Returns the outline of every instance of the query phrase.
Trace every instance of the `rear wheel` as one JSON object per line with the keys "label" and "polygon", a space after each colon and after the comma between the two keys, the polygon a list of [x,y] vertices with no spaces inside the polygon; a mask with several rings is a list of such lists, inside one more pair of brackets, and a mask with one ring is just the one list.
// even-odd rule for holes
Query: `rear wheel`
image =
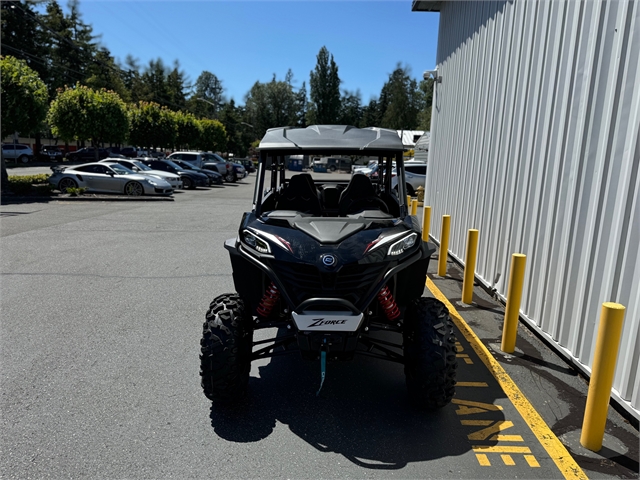
{"label": "rear wheel", "polygon": [[18,162],[25,164],[29,162],[29,157],[26,155],[22,155],[18,158]]}
{"label": "rear wheel", "polygon": [[407,194],[411,196],[415,196],[415,190],[411,184],[407,183],[406,182],[406,186]]}
{"label": "rear wheel", "polygon": [[201,383],[205,396],[214,403],[229,403],[239,400],[246,394],[250,371],[253,332],[251,324],[251,317],[245,309],[242,299],[236,294],[223,294],[214,299],[210,305],[203,328],[203,336],[201,342]]}
{"label": "rear wheel", "polygon": [[58,184],[58,188],[61,193],[66,193],[69,188],[76,188],[79,186],[78,185],[73,179],[69,178],[62,178]]}
{"label": "rear wheel", "polygon": [[454,395],[455,389],[457,364],[454,331],[447,307],[441,302],[432,298],[420,298],[411,303],[407,308],[404,321],[404,350],[406,383],[411,401],[420,409],[434,410],[443,407],[449,403]]}
{"label": "rear wheel", "polygon": [[330,172],[334,172],[336,171],[336,167],[335,165],[331,165],[330,167],[329,165],[329,170]]}

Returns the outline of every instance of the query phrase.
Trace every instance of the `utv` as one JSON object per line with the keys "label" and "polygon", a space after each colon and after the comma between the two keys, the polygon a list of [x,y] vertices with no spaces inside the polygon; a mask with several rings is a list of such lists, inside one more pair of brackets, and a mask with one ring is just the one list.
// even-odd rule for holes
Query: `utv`
{"label": "utv", "polygon": [[[252,211],[244,214],[237,237],[224,242],[230,255],[236,293],[223,294],[213,300],[206,315],[201,343],[201,372],[203,392],[214,403],[234,403],[246,393],[252,360],[298,351],[304,360],[319,361],[324,381],[327,359],[351,360],[356,353],[403,363],[410,400],[419,408],[434,409],[447,405],[454,395],[457,365],[454,333],[447,308],[438,300],[422,297],[430,256],[435,250],[434,245],[422,240],[420,221],[409,213],[406,197],[402,141],[394,130],[321,125],[304,128],[275,128],[267,131],[259,146],[260,155]],[[367,156],[379,159],[381,173],[373,182],[364,174],[345,175],[328,173],[297,173],[288,178],[285,169],[287,156],[301,154],[310,156]],[[286,334],[265,341],[253,342],[253,330],[273,327]]]}

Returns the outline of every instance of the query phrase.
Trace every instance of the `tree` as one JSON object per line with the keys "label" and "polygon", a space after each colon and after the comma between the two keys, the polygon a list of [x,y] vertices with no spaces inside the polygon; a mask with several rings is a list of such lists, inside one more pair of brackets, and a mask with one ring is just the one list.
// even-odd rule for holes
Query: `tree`
{"label": "tree", "polygon": [[57,1],[53,0],[47,3],[46,12],[41,21],[45,33],[46,47],[48,52],[47,59],[50,66],[48,80],[49,93],[53,97],[58,89],[80,82],[84,82],[88,75],[88,67],[92,64],[96,49],[92,28],[88,25],[82,23],[77,0],[71,0],[69,4],[70,14],[66,16]]}
{"label": "tree", "polygon": [[[50,106],[47,118],[53,134],[65,141],[77,140],[82,141],[90,139],[94,148],[105,142],[114,143],[122,143],[125,139],[129,130],[129,121],[126,106],[120,97],[114,92],[102,89],[97,91],[78,83],[72,88],[61,90]],[[98,160],[98,152],[96,148],[96,160]]]}
{"label": "tree", "polygon": [[179,149],[193,147],[197,145],[200,139],[202,133],[200,124],[196,118],[192,113],[179,111],[174,113],[174,117],[176,122],[176,136],[175,147]]}
{"label": "tree", "polygon": [[430,77],[429,79],[423,80],[419,84],[419,91],[421,92],[423,99],[423,108],[418,116],[419,124],[419,129],[427,131],[430,131],[433,98],[434,86],[434,80]]}
{"label": "tree", "polygon": [[127,102],[131,100],[130,93],[126,87],[123,78],[123,73],[115,63],[108,49],[104,48],[100,48],[96,53],[91,64],[87,68],[87,73],[88,77],[84,80],[86,85],[95,90],[105,89],[113,91],[117,93],[123,101]]}
{"label": "tree", "polygon": [[1,74],[1,117],[2,121],[1,130],[3,138],[17,131],[28,135],[38,128],[46,116],[48,100],[47,88],[36,72],[29,67],[26,62],[10,56],[0,58]]}
{"label": "tree", "polygon": [[341,110],[339,123],[346,125],[360,126],[363,114],[363,110],[361,104],[361,96],[359,90],[354,93],[344,90],[341,102]]}
{"label": "tree", "polygon": [[144,91],[144,100],[148,102],[153,102],[166,107],[169,103],[169,97],[167,83],[167,73],[162,59],[158,58],[157,60],[150,60],[145,72],[142,74],[141,79]]}
{"label": "tree", "polygon": [[[30,68],[25,61],[9,56],[0,58],[1,134],[3,138],[17,131],[27,134],[38,128],[44,119],[46,114],[48,98],[46,86],[35,71]],[[4,159],[2,157],[1,168],[2,183],[4,188],[8,179]]]}
{"label": "tree", "polygon": [[310,100],[307,120],[309,124],[334,124],[338,122],[340,115],[340,80],[338,74],[338,68],[333,57],[324,46],[320,50],[317,56],[317,62],[315,70],[310,73]]}
{"label": "tree", "polygon": [[38,15],[32,8],[31,4],[25,1],[1,1],[0,5],[1,17],[1,34],[0,47],[2,56],[11,56],[25,61],[28,66],[37,73],[42,80],[46,83],[48,79],[48,65],[44,58],[47,56],[43,32],[39,22]]}
{"label": "tree", "polygon": [[423,97],[419,91],[416,80],[410,78],[409,72],[407,68],[402,68],[399,63],[396,68],[392,73],[382,89],[381,95],[381,99],[384,97],[387,106],[382,110],[381,126],[397,130],[404,129],[413,130],[417,128],[419,122],[418,117],[419,113],[423,110]]}
{"label": "tree", "polygon": [[285,81],[278,81],[274,75],[271,82],[265,83],[256,82],[251,89],[245,100],[245,108],[250,122],[255,128],[255,135],[261,138],[268,128],[298,125],[300,120],[298,116],[299,112],[299,96],[293,89],[291,82],[292,74],[289,70]]}
{"label": "tree", "polygon": [[211,118],[218,118],[219,113],[225,101],[223,94],[224,90],[222,83],[215,74],[208,71],[203,71],[198,77],[194,85],[194,92],[189,102],[190,109],[196,116]]}
{"label": "tree", "polygon": [[201,131],[201,135],[197,146],[199,149],[207,151],[222,151],[226,148],[227,138],[225,128],[221,122],[217,120],[205,119],[199,120]]}
{"label": "tree", "polygon": [[378,102],[375,98],[370,100],[369,104],[362,108],[362,116],[359,124],[363,127],[379,127],[381,124],[381,120],[380,107]]}
{"label": "tree", "polygon": [[130,105],[129,111],[131,128],[130,126],[129,140],[134,145],[149,148],[165,147],[170,148],[176,144],[177,124],[174,112],[171,111],[165,107],[153,102],[146,102],[142,101],[137,104]]}
{"label": "tree", "polygon": [[169,107],[173,109],[186,109],[185,84],[185,73],[179,70],[179,64],[177,60],[174,63],[174,68],[168,75],[166,84]]}

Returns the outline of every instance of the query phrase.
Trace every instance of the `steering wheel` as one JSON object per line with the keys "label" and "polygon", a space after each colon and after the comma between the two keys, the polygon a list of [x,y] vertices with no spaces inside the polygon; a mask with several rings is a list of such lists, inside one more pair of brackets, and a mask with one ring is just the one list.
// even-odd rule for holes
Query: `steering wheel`
{"label": "steering wheel", "polygon": [[371,203],[375,203],[378,208],[384,213],[389,213],[389,209],[387,205],[383,200],[378,197],[369,197],[355,200],[348,206],[347,210],[347,214],[351,213],[355,213],[363,210],[367,208]]}

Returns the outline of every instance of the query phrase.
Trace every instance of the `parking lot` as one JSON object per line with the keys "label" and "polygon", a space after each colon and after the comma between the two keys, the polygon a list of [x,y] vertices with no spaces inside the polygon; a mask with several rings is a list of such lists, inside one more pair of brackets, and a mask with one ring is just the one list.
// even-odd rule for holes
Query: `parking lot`
{"label": "parking lot", "polygon": [[[329,364],[322,394],[316,397],[320,379],[320,367],[291,355],[253,363],[248,402],[231,409],[213,409],[200,390],[198,357],[202,323],[210,300],[234,288],[224,240],[236,236],[242,213],[250,209],[255,173],[245,180],[222,187],[176,192],[174,202],[53,201],[0,206],[2,317],[0,341],[2,360],[0,473],[7,478],[83,477],[120,478],[629,478],[637,477],[637,432],[613,411],[605,444],[609,451],[596,455],[581,448],[575,434],[587,384],[532,335],[522,330],[518,357],[501,357],[490,345],[502,307],[480,290],[476,301],[485,308],[461,308],[456,302],[460,284],[456,265],[446,279],[431,274],[424,293],[448,300],[457,325],[459,368],[455,401],[436,413],[416,412],[408,403],[402,366],[360,356],[352,362]],[[521,401],[521,390],[531,403]]]}

